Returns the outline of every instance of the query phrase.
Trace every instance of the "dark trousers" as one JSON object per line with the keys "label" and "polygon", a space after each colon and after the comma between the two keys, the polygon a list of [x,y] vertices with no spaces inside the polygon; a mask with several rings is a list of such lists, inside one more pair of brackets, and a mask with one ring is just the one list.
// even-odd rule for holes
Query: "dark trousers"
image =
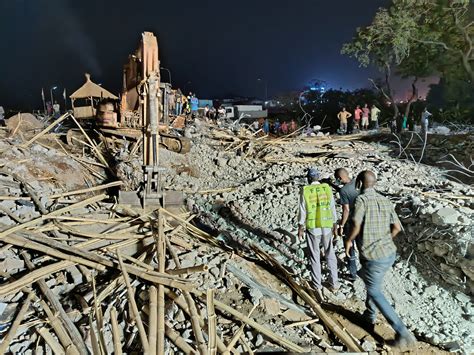
{"label": "dark trousers", "polygon": [[[357,267],[355,247],[355,241],[353,241],[349,253],[349,257],[346,256],[346,264],[349,271],[351,277],[356,278],[357,276]],[[352,227],[350,223],[346,223],[344,227],[344,232],[345,238],[348,238],[351,232]]]}

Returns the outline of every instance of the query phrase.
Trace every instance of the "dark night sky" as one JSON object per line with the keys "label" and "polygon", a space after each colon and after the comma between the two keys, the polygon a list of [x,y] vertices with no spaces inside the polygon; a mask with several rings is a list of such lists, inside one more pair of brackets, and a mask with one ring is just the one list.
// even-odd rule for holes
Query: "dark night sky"
{"label": "dark night sky", "polygon": [[[205,1],[117,0],[113,1],[91,0],[0,0],[0,37],[1,69],[0,105],[28,108],[41,106],[41,87],[47,91],[53,84],[61,87],[55,94],[59,99],[63,85],[70,93],[83,83],[83,72],[90,72],[94,81],[117,93],[120,88],[122,68],[129,54],[137,48],[142,31],[152,31],[158,36],[161,64],[171,69],[173,83],[182,87],[188,80],[193,82],[188,86],[200,97],[211,97],[238,94],[250,96],[263,96],[264,88],[256,79],[260,77],[268,80],[269,96],[283,91],[302,88],[311,78],[325,79],[330,87],[349,89],[368,86],[367,77],[373,75],[373,71],[361,69],[355,61],[340,54],[341,45],[352,38],[356,27],[370,23],[377,8],[387,4],[389,0],[275,0]],[[162,72],[163,78],[167,79],[167,72]]]}

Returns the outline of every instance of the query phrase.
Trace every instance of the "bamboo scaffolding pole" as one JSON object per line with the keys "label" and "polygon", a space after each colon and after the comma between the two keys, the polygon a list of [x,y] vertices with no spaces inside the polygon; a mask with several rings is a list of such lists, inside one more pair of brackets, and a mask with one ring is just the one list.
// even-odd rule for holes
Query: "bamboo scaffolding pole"
{"label": "bamboo scaffolding pole", "polygon": [[273,257],[254,245],[250,246],[258,256],[263,260],[268,262],[274,269],[279,271],[279,273],[288,283],[291,288],[307,303],[326,326],[330,330],[334,333],[348,349],[349,351],[356,352],[362,352],[364,351],[360,345],[356,343],[350,334],[339,327],[334,321],[322,308],[300,285],[295,282],[291,276]]}
{"label": "bamboo scaffolding pole", "polygon": [[96,332],[93,325],[92,313],[90,313],[89,316],[89,331],[93,355],[103,355],[101,349],[99,342],[96,335]]}
{"label": "bamboo scaffolding pole", "polygon": [[[83,222],[89,224],[116,224],[120,223],[129,219],[128,217],[121,218],[107,219],[101,219],[85,218],[66,216],[51,216],[46,219],[51,220],[62,220],[79,222]],[[82,224],[78,224],[76,225],[80,225]]]}
{"label": "bamboo scaffolding pole", "polygon": [[[69,317],[65,311],[61,303],[46,283],[45,279],[42,278],[36,281],[46,299],[50,302],[52,309],[57,313],[61,320],[71,339],[77,348],[77,349],[81,355],[87,355],[88,353],[87,348],[82,338],[81,334],[75,325]],[[33,270],[34,266],[29,257],[24,251],[22,254],[26,265],[28,269]]]}
{"label": "bamboo scaffolding pole", "polygon": [[[170,290],[166,288],[165,291],[166,296],[179,306],[189,317],[191,317],[191,313],[185,299],[184,300],[184,296],[178,296],[177,294]],[[227,350],[225,345],[219,336],[218,338],[217,336],[217,345],[219,353],[226,354],[227,354]],[[201,328],[205,328],[205,323],[203,319],[199,316],[199,320],[198,320],[201,327]]]}
{"label": "bamboo scaffolding pole", "polygon": [[150,346],[150,355],[156,355],[157,349],[157,334],[158,312],[158,295],[156,287],[152,285],[149,289],[149,326],[148,339]]}
{"label": "bamboo scaffolding pole", "polygon": [[102,154],[95,143],[93,142],[89,136],[78,122],[72,114],[71,117],[78,127],[82,133],[85,137],[88,142],[92,147],[97,156],[98,160],[104,165],[108,168],[110,167],[107,161]]}
{"label": "bamboo scaffolding pole", "polygon": [[135,297],[133,289],[131,285],[128,273],[124,265],[121,255],[119,251],[116,252],[117,256],[126,286],[130,305],[136,323],[143,348],[144,354],[149,354],[149,347],[148,340],[144,326],[137,305],[135,301]]}
{"label": "bamboo scaffolding pole", "polygon": [[246,349],[247,347],[247,351],[249,355],[254,355],[254,351],[253,351],[249,342],[246,338],[244,334],[242,334],[240,338],[240,339],[243,344]]}
{"label": "bamboo scaffolding pole", "polygon": [[106,269],[104,265],[73,255],[69,255],[59,251],[51,247],[29,240],[18,235],[9,235],[2,238],[2,241],[22,248],[38,251],[58,259],[67,260],[75,263],[93,268],[102,271]]}
{"label": "bamboo scaffolding pole", "polygon": [[[237,342],[240,338],[244,331],[246,325],[244,322],[234,335],[229,343],[228,342],[227,349],[227,353],[228,353],[233,350]],[[247,317],[250,317],[256,308],[257,308],[258,304],[256,305],[254,305],[252,309],[250,311]]]}
{"label": "bamboo scaffolding pole", "polygon": [[48,319],[51,326],[59,340],[63,348],[64,348],[68,355],[74,355],[79,354],[79,352],[69,336],[61,321],[56,314],[53,314],[53,312],[49,306],[44,300],[40,300],[40,305],[44,311]]}
{"label": "bamboo scaffolding pole", "polygon": [[33,137],[28,141],[20,145],[20,147],[25,148],[26,148],[30,145],[35,141],[43,136],[47,133],[58,124],[64,120],[71,115],[69,112],[67,112],[54,121],[48,126],[39,133]]}
{"label": "bamboo scaffolding pole", "polygon": [[122,355],[122,347],[120,337],[119,327],[117,319],[117,312],[115,307],[112,307],[110,312],[112,333],[113,339],[114,355]]}
{"label": "bamboo scaffolding pole", "polygon": [[95,278],[95,274],[92,274],[92,282],[93,300],[93,304],[96,321],[96,325],[98,336],[98,340],[101,354],[106,354],[106,345],[105,340],[103,334],[104,324],[103,320],[103,316],[100,303],[98,302],[97,297]]}
{"label": "bamboo scaffolding pole", "polygon": [[104,190],[109,188],[123,185],[123,181],[115,181],[109,183],[89,188],[72,191],[67,192],[59,194],[56,194],[48,196],[49,199],[61,198],[69,196],[77,195],[96,191]]}
{"label": "bamboo scaffolding pole", "polygon": [[[206,346],[201,327],[200,321],[200,317],[198,312],[194,301],[190,293],[186,291],[183,292],[191,317],[191,321],[192,327],[196,341],[197,341],[199,353],[202,355],[206,355],[207,351],[207,346]],[[169,240],[165,237],[167,247],[170,254],[175,263],[176,267],[181,268],[181,264],[178,257],[171,244]]]}
{"label": "bamboo scaffolding pole", "polygon": [[214,307],[214,289],[208,289],[207,291],[206,304],[207,308],[208,330],[208,355],[217,355],[217,320]]}
{"label": "bamboo scaffolding pole", "polygon": [[199,354],[196,350],[191,347],[180,335],[178,332],[174,331],[170,325],[166,324],[165,325],[165,333],[168,338],[180,349],[182,350],[184,354]]}
{"label": "bamboo scaffolding pole", "polygon": [[98,202],[106,198],[108,196],[105,194],[100,194],[102,195],[95,196],[73,204],[69,206],[53,211],[48,214],[37,218],[9,228],[5,229],[0,232],[0,240],[7,236],[20,230],[25,229],[28,227],[34,226],[42,222],[50,216],[57,216],[75,210],[73,209],[81,208],[90,204]]}
{"label": "bamboo scaffolding pole", "polygon": [[[68,261],[63,260],[52,264],[41,267],[32,271],[18,279],[7,284],[0,285],[0,296],[6,295],[28,285],[35,282],[43,277],[61,270],[76,264],[74,262]],[[128,246],[136,243],[136,239],[131,241],[126,241],[120,242],[108,247],[110,250],[114,250],[114,248],[118,248]],[[76,245],[81,248],[92,248],[93,245],[102,241],[98,240],[89,240],[80,244]]]}
{"label": "bamboo scaffolding pole", "polygon": [[[165,308],[164,289],[164,285],[158,285],[158,311],[157,344],[157,355],[164,355],[165,349],[164,350],[165,334]],[[165,272],[165,268],[166,248],[164,232],[164,223],[163,214],[158,213],[158,238],[155,234],[156,244],[156,248],[158,259],[158,270],[161,274]]]}
{"label": "bamboo scaffolding pole", "polygon": [[59,344],[46,327],[40,327],[42,328],[37,329],[38,334],[42,337],[49,346],[55,355],[65,355],[66,353],[64,348]]}
{"label": "bamboo scaffolding pole", "polygon": [[285,328],[289,328],[293,327],[309,325],[315,323],[319,321],[319,318],[314,318],[316,319],[311,319],[303,321],[300,321],[285,325]]}
{"label": "bamboo scaffolding pole", "polygon": [[175,269],[166,270],[166,273],[172,275],[186,275],[197,272],[206,272],[210,269],[208,265],[201,264],[203,265],[199,265],[190,267]]}
{"label": "bamboo scaffolding pole", "polygon": [[33,297],[33,293],[29,293],[27,297],[11,326],[8,332],[0,344],[0,354],[5,354],[6,350],[15,336],[18,329],[30,306]]}
{"label": "bamboo scaffolding pole", "polygon": [[[220,310],[227,313],[231,314],[235,318],[240,320],[272,340],[276,343],[285,348],[291,351],[298,352],[308,352],[308,349],[303,348],[296,344],[290,341],[275,333],[268,328],[260,324],[234,309],[234,308],[227,305],[217,300],[214,300],[215,307]],[[201,298],[204,302],[206,296],[203,292],[195,290],[190,292]]]}

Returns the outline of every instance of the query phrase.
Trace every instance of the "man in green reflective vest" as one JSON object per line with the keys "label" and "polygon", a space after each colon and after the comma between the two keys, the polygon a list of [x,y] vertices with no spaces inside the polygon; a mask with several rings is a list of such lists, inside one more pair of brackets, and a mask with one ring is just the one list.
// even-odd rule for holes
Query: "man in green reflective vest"
{"label": "man in green reflective vest", "polygon": [[307,241],[310,253],[311,274],[314,287],[318,298],[323,299],[322,294],[320,253],[321,244],[322,245],[330,273],[329,282],[331,291],[337,291],[340,286],[338,280],[337,261],[333,244],[333,237],[336,231],[336,226],[337,217],[334,198],[330,186],[324,183],[320,183],[320,172],[316,169],[312,168],[308,170],[307,176],[309,184],[303,187],[300,197],[299,210],[299,223],[298,238],[302,239],[306,230]]}

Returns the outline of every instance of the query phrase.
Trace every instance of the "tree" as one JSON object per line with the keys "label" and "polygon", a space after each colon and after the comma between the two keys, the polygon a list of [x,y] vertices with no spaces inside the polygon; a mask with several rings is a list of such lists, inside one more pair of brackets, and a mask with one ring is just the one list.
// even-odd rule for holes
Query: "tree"
{"label": "tree", "polygon": [[391,102],[393,109],[393,118],[399,120],[399,109],[396,103],[394,91],[391,84],[392,74],[395,67],[401,63],[409,50],[408,41],[405,35],[403,28],[409,21],[402,21],[406,14],[402,13],[393,16],[388,9],[380,8],[375,15],[371,25],[357,29],[356,34],[351,43],[344,44],[341,53],[353,57],[359,61],[360,65],[366,67],[370,65],[374,65],[384,73],[384,79],[382,83],[369,79],[375,88],[381,92],[387,101]]}
{"label": "tree", "polygon": [[414,24],[410,29],[410,37],[418,44],[423,46],[416,48],[438,54],[433,60],[432,65],[441,73],[445,75],[451,75],[461,69],[466,79],[474,86],[474,21],[473,17],[474,9],[474,4],[468,0],[404,0],[400,2],[405,4],[409,7],[413,7],[418,9],[423,8],[412,20]]}

